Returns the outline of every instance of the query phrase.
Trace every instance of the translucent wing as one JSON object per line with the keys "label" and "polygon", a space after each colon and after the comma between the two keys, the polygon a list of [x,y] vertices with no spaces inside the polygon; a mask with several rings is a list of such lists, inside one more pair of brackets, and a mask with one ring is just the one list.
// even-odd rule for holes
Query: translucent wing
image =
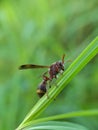
{"label": "translucent wing", "polygon": [[20,70],[25,69],[30,69],[43,68],[49,68],[50,66],[37,65],[31,64],[23,64],[25,65],[21,65],[19,68]]}

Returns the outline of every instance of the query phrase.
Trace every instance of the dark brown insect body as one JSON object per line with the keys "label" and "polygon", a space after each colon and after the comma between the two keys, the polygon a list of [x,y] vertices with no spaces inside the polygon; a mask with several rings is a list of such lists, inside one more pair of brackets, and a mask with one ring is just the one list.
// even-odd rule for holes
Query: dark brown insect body
{"label": "dark brown insect body", "polygon": [[19,68],[20,70],[27,69],[43,68],[49,68],[49,70],[47,71],[49,75],[49,77],[45,76],[46,73],[44,73],[43,77],[43,81],[42,82],[39,86],[37,90],[37,95],[38,93],[39,97],[41,97],[47,92],[47,88],[45,87],[47,87],[47,83],[48,81],[52,81],[53,78],[57,78],[57,74],[61,72],[62,71],[64,71],[64,59],[65,55],[63,55],[62,60],[63,61],[60,61],[56,62],[49,66],[38,65],[30,64],[21,65]]}

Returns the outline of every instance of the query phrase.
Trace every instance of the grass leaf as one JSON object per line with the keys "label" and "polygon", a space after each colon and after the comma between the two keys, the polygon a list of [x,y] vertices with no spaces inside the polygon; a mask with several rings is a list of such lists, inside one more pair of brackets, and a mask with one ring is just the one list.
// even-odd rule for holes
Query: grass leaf
{"label": "grass leaf", "polygon": [[54,121],[48,121],[50,122],[45,122],[41,123],[36,126],[36,125],[32,127],[32,126],[25,129],[26,130],[87,130],[87,128],[83,126],[73,123],[66,122]]}
{"label": "grass leaf", "polygon": [[32,119],[32,121],[40,115],[47,107],[55,98],[66,86],[75,76],[78,72],[80,72],[87,63],[98,53],[98,37],[96,37],[82,52],[75,60],[68,68],[64,73],[57,81],[57,86],[59,87],[56,87],[53,85],[49,92],[49,98],[48,100],[46,95],[41,98],[32,109],[28,114],[20,125],[17,129],[18,130],[24,127],[26,123],[31,121]]}

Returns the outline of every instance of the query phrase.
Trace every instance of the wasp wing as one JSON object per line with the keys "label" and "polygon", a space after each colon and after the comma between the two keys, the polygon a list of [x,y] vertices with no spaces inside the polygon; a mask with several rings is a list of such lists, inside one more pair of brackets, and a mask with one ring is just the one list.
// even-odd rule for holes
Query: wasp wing
{"label": "wasp wing", "polygon": [[24,64],[25,65],[21,65],[19,68],[20,70],[25,69],[29,69],[42,68],[49,68],[50,66],[37,65],[31,64]]}

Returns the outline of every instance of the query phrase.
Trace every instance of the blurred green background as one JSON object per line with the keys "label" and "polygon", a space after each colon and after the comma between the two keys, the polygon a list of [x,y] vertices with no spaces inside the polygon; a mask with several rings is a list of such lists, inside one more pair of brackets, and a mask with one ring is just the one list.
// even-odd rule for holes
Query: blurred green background
{"label": "blurred green background", "polygon": [[[24,118],[29,111],[39,99],[36,93],[36,89],[38,85],[41,81],[41,74],[46,70],[31,70],[19,71],[18,68],[21,64],[27,63],[31,63],[45,65],[49,65],[55,61],[60,60],[63,53],[67,54],[65,60],[71,59],[73,61],[80,53],[98,34],[98,0],[19,0],[1,0],[0,3],[0,130],[12,130],[16,128]],[[59,114],[73,111],[98,108],[98,55],[78,74],[65,89],[47,109],[41,116],[45,116]],[[69,121],[81,124],[93,130],[98,130],[98,117],[80,117],[76,118],[66,120]],[[71,63],[67,63],[64,68],[67,68]]]}

